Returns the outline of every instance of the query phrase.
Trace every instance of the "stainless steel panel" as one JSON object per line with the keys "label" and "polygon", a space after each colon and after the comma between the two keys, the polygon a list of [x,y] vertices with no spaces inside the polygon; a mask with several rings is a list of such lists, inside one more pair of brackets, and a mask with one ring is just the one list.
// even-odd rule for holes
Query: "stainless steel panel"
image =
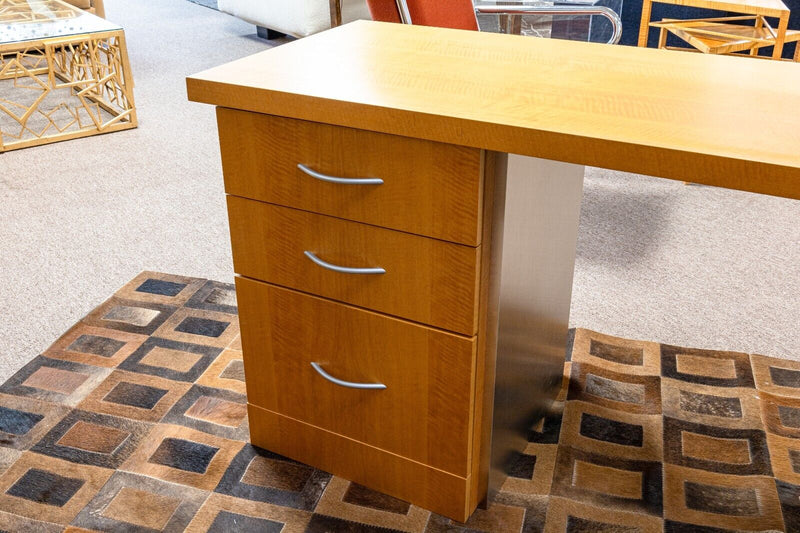
{"label": "stainless steel panel", "polygon": [[496,202],[495,220],[502,220],[502,258],[493,259],[492,269],[500,272],[499,294],[493,296],[497,306],[496,369],[489,495],[496,493],[506,476],[507,469],[515,453],[525,449],[529,430],[551,407],[560,385],[564,363],[584,172],[583,166],[509,154],[507,164],[505,202]]}

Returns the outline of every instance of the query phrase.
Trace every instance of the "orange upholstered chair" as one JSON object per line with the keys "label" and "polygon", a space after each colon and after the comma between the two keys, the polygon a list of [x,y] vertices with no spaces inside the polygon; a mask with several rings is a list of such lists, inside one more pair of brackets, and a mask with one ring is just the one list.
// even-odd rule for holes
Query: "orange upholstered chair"
{"label": "orange upholstered chair", "polygon": [[622,25],[618,14],[609,8],[601,6],[585,5],[561,5],[551,6],[519,3],[515,4],[483,5],[474,6],[472,0],[366,0],[374,20],[388,22],[400,22],[421,25],[472,30],[478,30],[476,14],[517,15],[579,15],[588,16],[597,15],[607,18],[612,26],[612,36],[609,43],[617,43],[621,35]]}
{"label": "orange upholstered chair", "polygon": [[[408,11],[414,24],[420,25],[473,30],[478,30],[478,27],[472,0],[431,0],[427,1],[411,0],[406,2]],[[367,0],[374,20],[393,22],[401,22],[399,10],[403,8],[402,3],[398,4],[397,0]]]}

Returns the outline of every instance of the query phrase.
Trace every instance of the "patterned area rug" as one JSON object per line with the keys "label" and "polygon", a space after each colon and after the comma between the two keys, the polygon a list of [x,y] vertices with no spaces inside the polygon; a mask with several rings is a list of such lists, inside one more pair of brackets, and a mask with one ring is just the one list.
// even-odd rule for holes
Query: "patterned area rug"
{"label": "patterned area rug", "polygon": [[93,531],[334,532],[648,532],[800,531],[800,363],[741,353],[695,350],[610,337],[577,329],[560,398],[560,411],[531,430],[528,448],[518,458],[502,490],[488,510],[477,510],[466,524],[458,524],[417,507],[247,444],[244,377],[233,286],[212,281],[143,272],[0,387],[0,530],[19,532]]}

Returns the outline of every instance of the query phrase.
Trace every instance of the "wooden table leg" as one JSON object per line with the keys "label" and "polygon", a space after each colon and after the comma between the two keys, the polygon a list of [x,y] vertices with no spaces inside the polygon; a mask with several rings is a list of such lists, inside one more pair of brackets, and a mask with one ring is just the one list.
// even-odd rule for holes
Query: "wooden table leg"
{"label": "wooden table leg", "polygon": [[[755,28],[759,29],[763,27],[764,19],[762,16],[757,16],[755,22]],[[752,56],[757,56],[759,52],[757,51],[759,50],[757,46],[753,48],[752,48],[750,52],[751,57]]]}
{"label": "wooden table leg", "polygon": [[[511,15],[509,20],[510,24],[510,33],[517,35],[521,35],[522,27],[522,15]],[[523,2],[509,2],[509,4],[514,5],[523,5]],[[552,21],[551,26],[552,28]]]}
{"label": "wooden table leg", "polygon": [[789,13],[787,12],[781,16],[779,20],[779,25],[777,31],[776,40],[773,51],[773,59],[780,59],[782,55],[784,42],[789,20]]}
{"label": "wooden table leg", "polygon": [[134,127],[138,127],[138,121],[133,91],[134,87],[134,82],[130,65],[124,31],[118,33],[119,42],[120,64],[122,68],[122,79],[121,88],[125,95],[130,111],[130,124]]}
{"label": "wooden table leg", "polygon": [[650,18],[651,16],[652,4],[651,0],[643,0],[642,9],[642,15],[640,24],[638,44],[639,47],[646,47],[648,39]]}
{"label": "wooden table leg", "polygon": [[342,11],[341,0],[329,0],[330,10],[331,27],[339,27],[342,23]]}
{"label": "wooden table leg", "polygon": [[665,48],[667,40],[667,32],[666,28],[661,27],[660,30],[659,35],[658,48],[661,49]]}
{"label": "wooden table leg", "polygon": [[99,17],[105,18],[105,13],[104,0],[93,0],[92,4],[94,8],[94,14]]}

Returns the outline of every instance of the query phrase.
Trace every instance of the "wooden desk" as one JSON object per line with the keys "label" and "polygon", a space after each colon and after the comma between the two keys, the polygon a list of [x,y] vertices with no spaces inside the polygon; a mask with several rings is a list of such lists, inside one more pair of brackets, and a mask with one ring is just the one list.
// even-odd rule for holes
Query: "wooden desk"
{"label": "wooden desk", "polygon": [[[584,164],[800,199],[800,138],[795,134],[800,111],[800,70],[797,65],[652,50],[360,21],[189,77],[189,99],[216,105],[230,218],[250,410],[252,442],[463,521],[501,478],[511,452],[523,442],[528,425],[547,408],[560,380],[565,348]],[[327,381],[329,377],[371,385],[372,389],[354,389]],[[328,263],[369,272],[331,271]],[[365,183],[320,181],[326,175]]]}
{"label": "wooden desk", "polygon": [[773,50],[773,60],[781,58],[791,10],[780,0],[643,0],[638,46],[646,48],[650,29],[649,25],[653,3],[660,3],[733,12],[738,14],[755,15],[778,18],[779,24],[776,33],[776,40]]}

